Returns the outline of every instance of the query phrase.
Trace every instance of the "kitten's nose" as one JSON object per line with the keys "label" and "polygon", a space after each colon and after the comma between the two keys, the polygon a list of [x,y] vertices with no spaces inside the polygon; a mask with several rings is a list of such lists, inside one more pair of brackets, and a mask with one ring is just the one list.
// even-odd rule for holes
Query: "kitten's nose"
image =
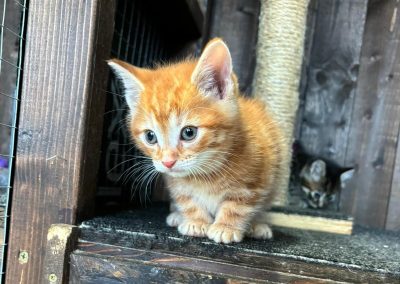
{"label": "kitten's nose", "polygon": [[162,163],[165,167],[169,168],[169,169],[173,167],[176,162],[176,160],[172,160],[170,161],[162,161]]}

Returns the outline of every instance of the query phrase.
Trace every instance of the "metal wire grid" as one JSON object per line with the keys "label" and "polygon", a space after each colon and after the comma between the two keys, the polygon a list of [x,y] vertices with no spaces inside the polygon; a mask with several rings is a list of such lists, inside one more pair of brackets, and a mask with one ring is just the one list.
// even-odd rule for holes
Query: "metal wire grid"
{"label": "metal wire grid", "polygon": [[0,13],[1,17],[0,32],[0,120],[0,130],[0,147],[0,158],[3,162],[2,170],[6,172],[6,178],[0,184],[0,210],[2,210],[0,220],[2,222],[3,232],[1,232],[1,245],[2,247],[0,264],[1,274],[0,283],[2,282],[4,273],[4,260],[6,252],[6,238],[8,226],[10,208],[10,203],[12,188],[12,169],[14,157],[14,150],[17,125],[20,83],[21,78],[24,41],[24,32],[26,20],[27,4],[27,0],[2,0],[0,3]]}
{"label": "metal wire grid", "polygon": [[[135,191],[139,194],[140,203],[146,199],[146,193],[142,188],[151,188],[146,184],[141,184],[136,177],[140,176],[143,173],[139,172],[132,176],[129,176],[129,171],[134,165],[140,161],[139,154],[130,141],[129,134],[126,127],[126,117],[128,108],[120,90],[118,82],[113,79],[109,82],[107,105],[105,115],[105,122],[99,186],[101,191],[105,191],[106,188],[114,188],[114,193],[119,192],[115,190],[116,187],[124,189],[133,195]],[[137,1],[119,0],[117,4],[116,21],[112,46],[112,56],[123,60],[137,66],[149,66],[166,58],[167,52],[163,39],[156,23],[146,9],[145,0]]]}

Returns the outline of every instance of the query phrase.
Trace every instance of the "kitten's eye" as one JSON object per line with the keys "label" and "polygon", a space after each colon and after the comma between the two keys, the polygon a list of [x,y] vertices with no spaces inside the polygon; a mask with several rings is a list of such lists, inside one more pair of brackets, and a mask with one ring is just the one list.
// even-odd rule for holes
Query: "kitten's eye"
{"label": "kitten's eye", "polygon": [[194,139],[197,135],[197,127],[191,126],[186,126],[188,127],[184,127],[181,132],[181,135],[180,139],[186,141],[190,141]]}
{"label": "kitten's eye", "polygon": [[156,143],[157,143],[157,138],[154,132],[150,130],[146,130],[145,133],[145,138],[148,143],[152,145]]}

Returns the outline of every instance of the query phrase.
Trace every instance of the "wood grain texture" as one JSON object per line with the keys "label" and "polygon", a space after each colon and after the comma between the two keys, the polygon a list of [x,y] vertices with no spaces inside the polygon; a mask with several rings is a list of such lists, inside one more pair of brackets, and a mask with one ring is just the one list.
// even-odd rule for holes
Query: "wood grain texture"
{"label": "wood grain texture", "polygon": [[[70,283],[100,283],[104,284],[131,283],[204,283],[226,283],[226,278],[222,276],[212,276],[205,273],[179,270],[156,266],[146,264],[142,262],[127,262],[120,260],[112,260],[95,256],[77,254],[73,254],[71,258]],[[234,283],[243,283],[234,281]],[[179,262],[179,259],[174,260]]]}
{"label": "wood grain texture", "polygon": [[311,51],[303,73],[303,88],[302,101],[299,120],[300,124],[299,139],[308,153],[333,160],[343,165],[345,161],[346,151],[350,121],[355,95],[355,90],[358,74],[359,62],[367,4],[365,0],[348,1],[344,0],[325,0],[321,1],[313,1],[310,6],[312,9],[310,17],[315,19],[308,22],[314,23],[313,32],[308,35],[314,37],[307,42],[312,42]]}
{"label": "wood grain texture", "polygon": [[400,122],[400,27],[399,23],[400,19],[400,3],[395,0],[386,1],[370,1],[365,29],[360,71],[349,137],[351,137],[347,153],[346,164],[357,164],[355,176],[350,184],[356,189],[356,193],[345,196],[341,200],[343,208],[353,213],[356,223],[377,228],[384,228],[389,204],[389,196],[393,185],[392,180],[395,164]]}
{"label": "wood grain texture", "polygon": [[[79,249],[83,249],[85,253],[79,250],[72,254],[71,259],[71,274],[74,275],[74,279],[89,279],[94,283],[99,283],[100,278],[110,284],[113,279],[117,284],[118,282],[136,283],[144,280],[157,283],[191,283],[195,282],[206,283],[261,283],[280,282],[286,283],[300,281],[308,281],[312,283],[333,283],[333,281],[327,281],[325,282],[321,279],[311,277],[296,275],[290,275],[285,273],[239,265],[208,259],[201,259],[167,253],[115,247],[100,244],[86,243],[80,244]],[[81,283],[79,280],[74,283]]]}
{"label": "wood grain texture", "polygon": [[400,231],[400,128],[399,130],[399,135],[397,139],[397,143],[396,158],[393,174],[390,197],[387,214],[386,225],[386,230]]}
{"label": "wood grain texture", "polygon": [[[78,219],[92,211],[100,146],[104,101],[104,92],[108,71],[105,61],[109,56],[113,29],[114,1],[55,1],[30,1],[21,104],[12,207],[6,278],[7,283],[40,283],[46,243],[46,236],[49,226],[54,223],[75,224]],[[26,251],[29,255],[29,260],[22,265],[18,260],[19,251]]]}
{"label": "wood grain texture", "polygon": [[209,0],[207,25],[204,38],[206,42],[211,38],[216,37],[221,37],[227,44],[230,50],[233,62],[234,71],[238,77],[240,90],[246,94],[250,94],[251,90],[256,60],[256,48],[258,29],[258,19],[260,11],[260,0],[237,0],[225,1]]}
{"label": "wood grain texture", "polygon": [[353,222],[351,219],[345,220],[320,217],[309,216],[297,214],[288,214],[277,212],[269,212],[268,215],[269,224],[276,226],[301,229],[306,230],[325,232],[348,235],[352,235]]}
{"label": "wood grain texture", "polygon": [[307,17],[305,36],[303,60],[302,65],[300,82],[299,91],[299,105],[297,111],[295,124],[294,135],[295,139],[299,139],[301,135],[301,130],[302,118],[304,113],[304,109],[308,80],[309,77],[308,70],[310,67],[313,42],[318,9],[318,0],[310,0],[308,8]]}
{"label": "wood grain texture", "polygon": [[76,250],[71,256],[71,273],[72,283],[159,283],[191,283],[195,282],[206,283],[338,283],[370,282],[377,283],[395,283],[399,280],[388,275],[381,275],[375,272],[364,271],[356,268],[341,267],[326,263],[308,263],[303,260],[292,259],[279,256],[273,256],[249,251],[238,253],[226,252],[219,256],[211,258],[207,257],[194,257],[193,249],[189,251],[182,249],[173,252],[167,251],[143,250],[90,242],[79,242]]}
{"label": "wood grain texture", "polygon": [[44,270],[42,283],[51,283],[64,284],[69,283],[69,263],[70,255],[74,249],[78,238],[79,229],[75,226],[64,224],[53,224],[49,229],[47,236],[47,240],[44,264]]}

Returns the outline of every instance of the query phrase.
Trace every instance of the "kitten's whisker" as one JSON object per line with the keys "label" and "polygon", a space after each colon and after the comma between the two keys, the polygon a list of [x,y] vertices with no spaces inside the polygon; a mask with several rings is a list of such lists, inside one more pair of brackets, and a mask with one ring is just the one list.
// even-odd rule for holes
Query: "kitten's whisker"
{"label": "kitten's whisker", "polygon": [[[133,176],[138,172],[144,171],[148,169],[148,168],[152,166],[150,166],[147,164],[141,164],[143,165],[139,165],[141,166],[137,168],[132,170],[132,171],[127,174],[123,181],[124,184]],[[127,170],[129,170],[134,167],[132,167]]]}
{"label": "kitten's whisker", "polygon": [[[212,171],[212,172],[216,172],[219,170],[221,170],[228,175],[239,185],[242,184],[227,170],[229,169],[230,170],[237,175],[239,174],[237,173],[231,169],[228,165],[224,164],[223,164],[219,167],[217,167],[212,163],[219,162],[221,161],[215,160],[212,161],[202,161],[205,162],[209,162],[207,163],[202,163],[202,166],[206,167]],[[226,166],[228,169],[225,168]]]}
{"label": "kitten's whisker", "polygon": [[217,159],[214,159],[211,161],[215,162],[220,163],[219,165],[228,167],[232,170],[233,170],[230,166],[229,164],[233,164],[240,168],[242,168],[240,167],[242,166],[237,163],[233,161],[229,160],[224,157],[223,160],[224,161],[221,161]]}
{"label": "kitten's whisker", "polygon": [[124,122],[127,122],[130,118],[131,117],[126,117],[128,118],[125,118],[117,122],[117,124],[121,124],[116,130],[117,132],[121,130],[123,127],[127,127],[127,123]]}
{"label": "kitten's whisker", "polygon": [[[139,164],[135,164],[125,170],[119,177],[116,181],[118,182],[125,174],[126,173],[137,166]],[[125,183],[126,179],[125,177],[124,180],[121,182]]]}
{"label": "kitten's whisker", "polygon": [[119,97],[124,98],[124,95],[123,95],[113,92],[110,91],[105,89],[99,88],[98,90],[104,91],[106,93],[114,95]]}
{"label": "kitten's whisker", "polygon": [[[210,178],[204,170],[200,167],[196,167],[194,168],[198,170],[198,172],[203,179],[205,179],[206,185],[211,189],[213,188],[211,179]],[[199,172],[202,171],[203,173]]]}
{"label": "kitten's whisker", "polygon": [[[203,152],[206,153],[219,153],[238,158],[242,158],[242,156],[240,156],[231,152],[222,151],[218,150],[207,150]],[[262,157],[264,156],[260,154],[258,157]],[[257,155],[252,155],[252,157],[257,157]]]}
{"label": "kitten's whisker", "polygon": [[151,164],[147,164],[143,165],[139,168],[135,169],[131,172],[128,175],[126,179],[127,180],[131,179],[136,173],[140,172],[138,176],[137,176],[135,180],[137,179],[138,181],[150,168],[151,170],[152,166]]}
{"label": "kitten's whisker", "polygon": [[122,146],[132,145],[132,143],[117,143],[112,142],[109,144],[113,145]]}
{"label": "kitten's whisker", "polygon": [[125,108],[121,109],[116,109],[110,110],[104,113],[103,115],[106,115],[114,112],[118,112],[122,110],[130,111],[129,110],[129,108]]}
{"label": "kitten's whisker", "polygon": [[132,158],[127,160],[120,162],[122,163],[119,163],[109,170],[108,169],[107,174],[110,174],[110,172],[119,166],[123,164],[136,159],[137,158]]}
{"label": "kitten's whisker", "polygon": [[124,175],[125,175],[123,182],[124,185],[135,173],[140,171],[143,170],[148,167],[148,164],[144,162],[143,163],[139,163],[134,165],[130,167],[122,173],[120,177],[118,180]]}
{"label": "kitten's whisker", "polygon": [[153,171],[153,167],[151,166],[147,168],[140,174],[139,178],[141,182],[140,185],[141,188],[144,184],[142,183],[144,183],[146,178],[149,174],[150,173]]}
{"label": "kitten's whisker", "polygon": [[[145,189],[145,195],[147,190],[147,185],[150,179],[150,178],[154,171],[153,170],[152,168],[150,171],[145,174],[141,180],[140,187],[141,189],[144,185],[144,181],[145,183],[147,179],[147,183]],[[140,201],[141,205],[142,204],[142,200],[141,195],[139,195]],[[146,196],[145,197],[146,199]]]}
{"label": "kitten's whisker", "polygon": [[[150,180],[146,186],[145,193],[145,201],[146,203],[146,199],[148,188],[149,185],[150,187],[150,191],[151,189],[151,187],[154,183],[154,179],[158,176],[158,172],[157,171],[153,171],[153,173],[151,177],[150,176]],[[151,199],[149,196],[148,198],[151,203]]]}
{"label": "kitten's whisker", "polygon": [[140,159],[144,159],[153,160],[149,157],[143,156],[133,155],[117,154],[109,154],[111,155],[125,157],[134,157]]}
{"label": "kitten's whisker", "polygon": [[129,153],[130,151],[135,150],[135,145],[133,145],[133,146],[129,148],[129,149],[125,151],[125,153]]}

